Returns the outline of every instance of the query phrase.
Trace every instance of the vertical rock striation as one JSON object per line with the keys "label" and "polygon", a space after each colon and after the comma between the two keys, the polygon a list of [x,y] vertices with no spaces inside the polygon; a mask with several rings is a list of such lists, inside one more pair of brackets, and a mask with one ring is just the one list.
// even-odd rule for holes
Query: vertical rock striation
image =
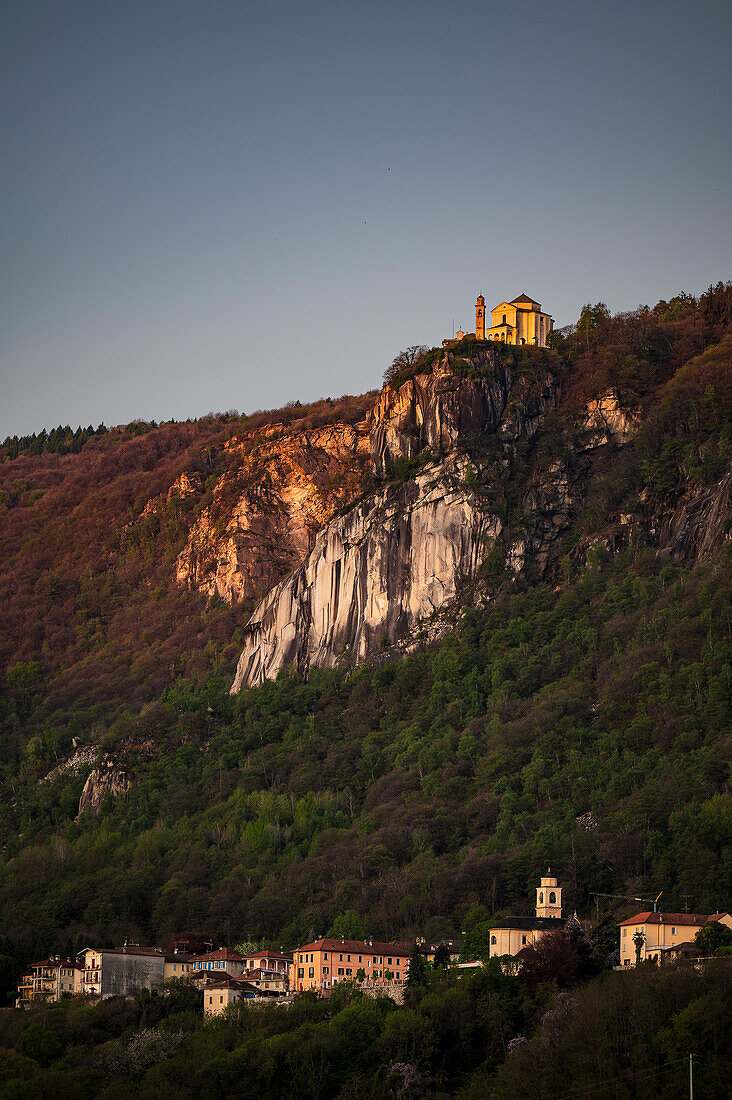
{"label": "vertical rock striation", "polygon": [[384,486],[321,529],[304,563],[261,600],[245,629],[245,642],[231,691],[258,684],[294,663],[297,667],[349,665],[411,637],[423,625],[452,604],[463,581],[471,578],[502,529],[501,521],[473,490],[474,472],[466,456],[458,451],[459,440],[493,435],[508,445],[531,437],[557,400],[558,384],[549,370],[540,368],[514,376],[508,358],[487,347],[469,361],[460,360],[457,370],[449,353],[431,374],[419,374],[397,388],[386,385],[367,421],[373,469],[378,477],[388,477],[400,463],[422,456],[424,466],[409,480]]}
{"label": "vertical rock striation", "polygon": [[461,580],[473,575],[491,539],[500,534],[500,519],[481,511],[472,493],[463,485],[468,461],[456,459],[427,467],[417,477],[401,485],[386,487],[342,516],[331,521],[319,532],[313,549],[302,566],[273,589],[259,605],[249,623],[232,691],[260,683],[290,665],[330,667],[352,663],[409,637],[420,624],[454,600]]}

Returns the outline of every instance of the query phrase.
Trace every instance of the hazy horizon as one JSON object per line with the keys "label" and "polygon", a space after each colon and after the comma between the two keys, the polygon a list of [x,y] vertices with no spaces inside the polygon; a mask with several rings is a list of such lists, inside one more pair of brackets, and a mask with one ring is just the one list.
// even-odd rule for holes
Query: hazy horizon
{"label": "hazy horizon", "polygon": [[505,10],[497,4],[378,3],[360,11],[322,0],[309,8],[286,2],[275,9],[231,0],[79,3],[68,9],[49,0],[4,4],[0,50],[3,242],[0,439],[58,425],[184,419],[233,408],[244,412],[376,388],[393,357],[408,344],[437,344],[456,327],[472,329],[474,297],[481,291],[490,305],[527,291],[561,326],[576,320],[583,303],[604,300],[615,313],[732,278],[732,194],[728,110],[732,83],[726,52],[732,20],[728,4],[620,3],[602,11],[572,2]]}

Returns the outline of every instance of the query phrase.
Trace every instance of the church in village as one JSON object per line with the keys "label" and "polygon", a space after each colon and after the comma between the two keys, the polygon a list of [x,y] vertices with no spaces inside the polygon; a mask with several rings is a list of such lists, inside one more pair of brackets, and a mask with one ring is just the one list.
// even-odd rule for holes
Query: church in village
{"label": "church in village", "polygon": [[504,917],[497,926],[491,929],[490,946],[490,957],[503,956],[517,956],[524,948],[536,945],[543,935],[549,932],[555,932],[564,927],[566,921],[562,917],[562,888],[548,868],[546,875],[541,877],[536,893],[535,917]]}
{"label": "church in village", "polygon": [[476,301],[475,312],[476,319],[475,332],[469,333],[458,331],[454,340],[443,340],[443,346],[447,347],[467,337],[482,340],[497,340],[509,344],[547,347],[547,339],[553,324],[553,317],[541,311],[541,305],[524,293],[510,302],[502,301],[490,311],[491,324],[487,326],[487,316],[484,296],[479,294]]}

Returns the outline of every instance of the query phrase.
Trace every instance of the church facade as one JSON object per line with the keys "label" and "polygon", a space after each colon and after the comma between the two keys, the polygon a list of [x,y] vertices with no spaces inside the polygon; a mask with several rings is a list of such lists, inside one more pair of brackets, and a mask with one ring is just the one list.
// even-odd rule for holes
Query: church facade
{"label": "church facade", "polygon": [[476,325],[474,333],[458,332],[455,340],[443,340],[443,346],[449,346],[467,336],[482,340],[497,340],[508,344],[547,347],[547,339],[554,323],[552,317],[542,311],[541,305],[524,293],[509,302],[503,301],[493,308],[488,315],[483,294],[478,295],[475,308]]}

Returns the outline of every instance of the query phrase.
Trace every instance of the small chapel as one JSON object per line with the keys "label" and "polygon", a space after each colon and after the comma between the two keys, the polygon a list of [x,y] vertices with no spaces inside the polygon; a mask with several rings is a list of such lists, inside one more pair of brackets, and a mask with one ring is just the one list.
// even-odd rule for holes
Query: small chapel
{"label": "small chapel", "polygon": [[547,346],[547,339],[553,325],[553,318],[542,311],[540,304],[524,293],[509,302],[503,301],[490,311],[491,324],[487,327],[487,318],[484,295],[479,294],[476,301],[475,311],[476,321],[474,334],[458,331],[454,340],[443,340],[443,346],[448,346],[466,337],[470,337],[481,340],[498,340],[505,343],[517,345]]}

